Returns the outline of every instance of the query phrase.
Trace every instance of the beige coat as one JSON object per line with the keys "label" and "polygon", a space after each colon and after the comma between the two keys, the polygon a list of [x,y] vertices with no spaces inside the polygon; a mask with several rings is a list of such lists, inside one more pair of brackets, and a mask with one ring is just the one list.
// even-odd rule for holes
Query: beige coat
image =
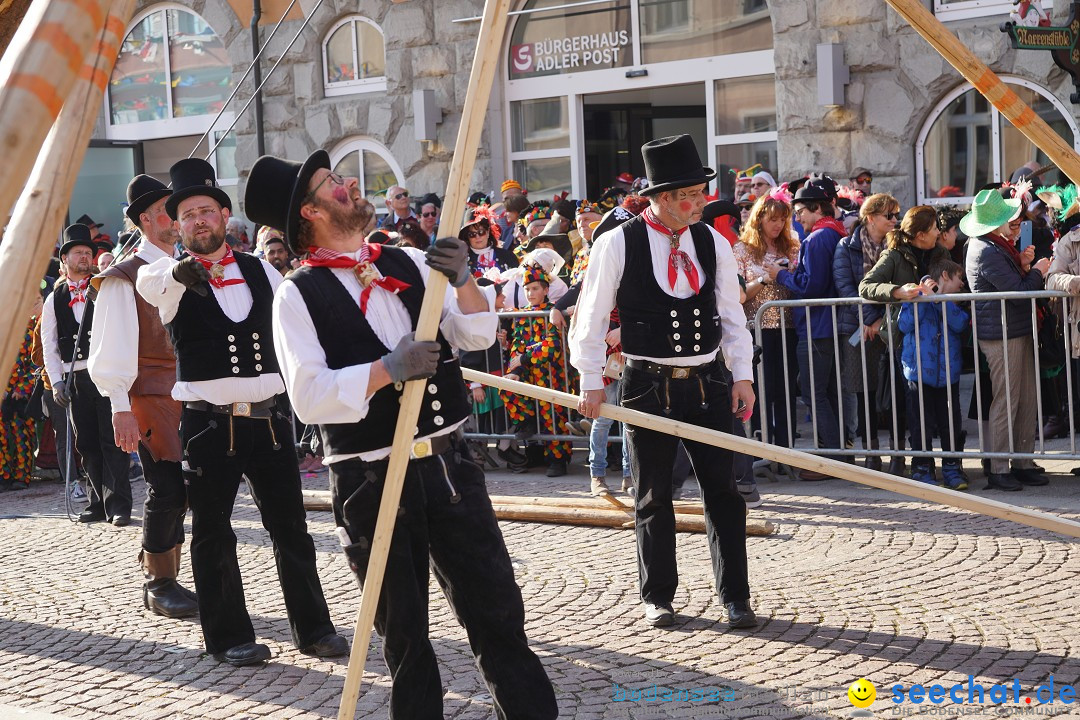
{"label": "beige coat", "polygon": [[[1057,241],[1052,262],[1049,269],[1045,284],[1046,289],[1066,292],[1074,296],[1080,296],[1080,226],[1077,226]],[[1071,356],[1080,359],[1080,332],[1077,327],[1080,322],[1080,298],[1069,298],[1069,321],[1071,328]]]}

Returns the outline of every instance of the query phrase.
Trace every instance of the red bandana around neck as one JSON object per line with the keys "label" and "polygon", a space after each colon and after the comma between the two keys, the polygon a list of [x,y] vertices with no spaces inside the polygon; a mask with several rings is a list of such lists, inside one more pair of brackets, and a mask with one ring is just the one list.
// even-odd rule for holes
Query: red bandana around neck
{"label": "red bandana around neck", "polygon": [[378,244],[371,244],[364,242],[357,260],[339,252],[316,246],[310,246],[308,257],[303,260],[301,264],[312,267],[324,267],[344,269],[352,269],[363,288],[359,302],[361,311],[366,315],[367,303],[373,288],[378,287],[391,293],[396,294],[411,287],[409,284],[392,277],[380,276],[372,264],[381,256],[382,246]]}
{"label": "red bandana around neck", "polygon": [[686,275],[692,290],[696,295],[700,290],[700,281],[697,269],[691,261],[686,252],[679,249],[680,236],[686,231],[687,227],[673,231],[660,222],[651,209],[647,208],[642,215],[647,225],[670,240],[671,246],[668,263],[668,278],[670,287],[673,291],[677,282],[678,272],[681,266]]}
{"label": "red bandana around neck", "polygon": [[69,303],[69,307],[73,307],[75,304],[86,301],[86,291],[89,285],[90,278],[89,276],[78,282],[73,284],[71,280],[67,281],[68,287],[71,297]]}
{"label": "red bandana around neck", "polygon": [[843,224],[835,218],[831,217],[823,217],[815,223],[811,230],[813,232],[823,228],[828,228],[832,229],[842,236],[846,236],[847,232]]}
{"label": "red bandana around neck", "polygon": [[225,255],[217,261],[210,261],[190,253],[211,275],[209,282],[214,288],[221,289],[227,286],[237,285],[245,283],[244,279],[240,278],[228,279],[224,278],[225,266],[236,263],[236,259],[231,247],[227,246]]}

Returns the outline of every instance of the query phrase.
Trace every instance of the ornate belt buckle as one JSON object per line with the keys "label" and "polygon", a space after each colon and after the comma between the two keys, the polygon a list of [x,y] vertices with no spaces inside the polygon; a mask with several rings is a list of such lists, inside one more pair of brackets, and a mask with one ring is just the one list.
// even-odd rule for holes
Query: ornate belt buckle
{"label": "ornate belt buckle", "polygon": [[232,404],[232,415],[240,417],[250,417],[251,413],[251,404],[248,402],[237,402]]}
{"label": "ornate belt buckle", "polygon": [[690,376],[690,372],[689,368],[681,367],[675,367],[672,371],[672,378],[681,380],[682,379],[686,379]]}
{"label": "ornate belt buckle", "polygon": [[420,459],[428,457],[432,454],[431,442],[427,440],[421,440],[413,443],[411,448],[410,457],[413,459]]}

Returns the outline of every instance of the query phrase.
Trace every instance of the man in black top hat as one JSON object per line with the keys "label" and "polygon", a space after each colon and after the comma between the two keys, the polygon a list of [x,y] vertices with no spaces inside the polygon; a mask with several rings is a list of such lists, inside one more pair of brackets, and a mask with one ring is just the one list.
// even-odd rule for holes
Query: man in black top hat
{"label": "man in black top hat", "polygon": [[271,329],[272,298],[282,276],[265,261],[232,250],[225,242],[226,223],[232,210],[229,196],[217,186],[212,166],[200,159],[185,159],[170,168],[173,191],[164,207],[175,223],[188,254],[179,261],[166,256],[138,270],[137,289],[159,312],[176,352],[176,377],[171,397],[184,403],[179,431],[183,445],[183,471],[193,516],[191,554],[201,622],[207,649],[219,661],[238,666],[261,663],[271,658],[269,647],[255,642],[255,633],[245,605],[230,515],[239,485],[244,476],[271,538],[294,644],[302,653],[325,657],[345,655],[348,643],[334,632],[316,569],[314,544],[307,530],[297,461]]}
{"label": "man in black top hat", "polygon": [[88,294],[94,249],[90,228],[76,223],[64,230],[64,241],[59,253],[65,272],[44,304],[42,316],[42,342],[45,364],[56,402],[66,408],[69,402],[76,447],[81,455],[91,484],[90,505],[79,515],[79,521],[86,523],[107,520],[118,526],[129,525],[132,508],[132,495],[128,473],[130,456],[118,447],[108,429],[111,425],[112,411],[110,401],[99,393],[87,370],[94,305]]}
{"label": "man in black top hat", "polygon": [[[466,244],[455,238],[441,238],[428,251],[366,244],[361,231],[371,217],[356,180],[332,173],[327,153],[318,150],[301,165],[265,155],[256,162],[249,176],[244,207],[252,220],[284,229],[286,240],[297,255],[305,255],[304,265],[285,280],[275,300],[274,340],[297,415],[303,422],[319,424],[329,467],[335,519],[353,572],[364,583],[404,382],[425,377],[424,400],[413,441],[375,624],[384,641],[384,655],[392,677],[391,716],[397,718],[441,718],[443,689],[428,632],[429,577],[432,569],[460,622],[464,625],[500,718],[536,719],[557,717],[558,710],[551,684],[525,637],[523,600],[485,488],[483,471],[471,461],[459,429],[471,412],[461,373],[450,346],[481,351],[493,344],[498,321],[492,307],[494,292],[478,288],[468,269]],[[438,342],[418,342],[413,338],[430,267],[449,276]]]}
{"label": "man in black top hat", "polygon": [[139,452],[147,487],[144,509],[140,559],[146,579],[143,589],[144,606],[155,613],[169,618],[190,617],[198,611],[195,595],[177,583],[187,504],[187,493],[181,468],[182,452],[179,436],[181,405],[170,396],[176,380],[176,357],[157,310],[134,290],[139,269],[159,259],[173,257],[178,234],[164,207],[171,192],[162,182],[146,174],[134,177],[127,187],[127,216],[139,229],[143,236],[134,254],[102,272],[91,281],[98,294],[95,301],[97,309],[90,345],[89,372],[96,386],[112,403],[112,425],[115,442],[124,452]]}
{"label": "man in black top hat", "polygon": [[[700,220],[706,200],[704,192],[716,173],[703,167],[691,137],[683,135],[654,140],[641,147],[650,185],[640,193],[651,201],[647,210],[594,241],[570,336],[571,360],[581,373],[582,398],[578,407],[586,417],[595,418],[604,397],[602,378],[610,313],[618,305],[625,367],[620,389],[622,406],[730,433],[734,415],[740,422],[750,415],[755,399],[752,387],[752,344],[741,305],[736,263],[729,242]],[[640,586],[647,621],[658,628],[674,623],[672,603],[678,583],[672,498],[672,472],[679,438],[628,424],[625,434],[636,493],[636,524]],[[730,450],[685,440],[701,488],[716,585],[732,627],[752,627],[758,622],[750,605],[745,536],[745,504],[736,487]]]}

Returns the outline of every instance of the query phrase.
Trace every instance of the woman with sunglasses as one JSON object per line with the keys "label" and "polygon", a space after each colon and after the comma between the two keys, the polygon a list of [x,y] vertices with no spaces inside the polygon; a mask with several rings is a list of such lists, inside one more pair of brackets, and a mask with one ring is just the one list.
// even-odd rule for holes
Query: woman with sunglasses
{"label": "woman with sunglasses", "polygon": [[[892,364],[885,360],[887,353],[886,337],[880,335],[884,317],[884,306],[862,304],[837,306],[838,336],[840,340],[842,386],[844,390],[844,417],[849,426],[860,426],[864,449],[877,449],[878,416],[877,389],[888,385]],[[878,193],[867,198],[859,208],[859,220],[848,237],[842,238],[835,250],[833,268],[838,297],[859,297],[859,285],[866,273],[874,267],[884,252],[887,233],[895,227],[899,218],[899,202],[890,194]],[[882,468],[881,457],[867,457],[866,467],[877,470]],[[862,355],[865,351],[867,373],[865,394],[862,372]],[[903,464],[903,457],[896,457],[890,465],[890,472]],[[866,413],[869,412],[869,428],[866,427]],[[884,378],[878,369],[884,368]]]}
{"label": "woman with sunglasses", "polygon": [[474,277],[482,277],[494,269],[500,273],[518,266],[517,258],[511,251],[498,247],[499,229],[493,213],[488,205],[481,205],[467,210],[465,220],[457,237],[469,245],[469,267]]}

